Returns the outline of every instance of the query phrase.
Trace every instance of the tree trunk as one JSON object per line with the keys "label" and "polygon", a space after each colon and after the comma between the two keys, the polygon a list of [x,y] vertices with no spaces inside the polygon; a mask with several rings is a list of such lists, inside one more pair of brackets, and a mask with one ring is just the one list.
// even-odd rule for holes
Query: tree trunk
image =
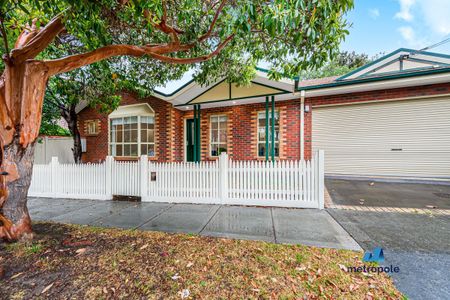
{"label": "tree trunk", "polygon": [[81,157],[82,159],[82,153],[81,138],[80,133],[78,129],[77,122],[76,105],[72,104],[68,110],[61,110],[61,114],[66,121],[68,125],[69,131],[71,132],[73,139],[73,146],[72,150],[75,163],[78,164],[82,162]]}
{"label": "tree trunk", "polygon": [[72,130],[71,131],[73,135],[74,146],[73,149],[72,148],[75,163],[78,164],[82,162],[82,151],[81,138],[80,133],[78,129],[75,120],[75,125],[73,125],[74,129]]}
{"label": "tree trunk", "polygon": [[35,144],[39,132],[44,94],[48,76],[47,68],[39,62],[29,61],[15,65],[8,60],[4,73],[0,78],[0,175],[0,230],[0,238],[10,241],[32,236],[31,222],[27,207],[27,196],[32,174]]}
{"label": "tree trunk", "polygon": [[[31,180],[35,146],[35,142],[31,143],[24,149],[20,144],[19,138],[16,136],[11,143],[4,148],[3,158],[11,165],[15,165],[17,172],[17,179],[9,182],[6,179],[7,176],[3,176],[2,181],[6,183],[7,197],[1,206],[0,215],[0,221],[4,224],[0,229],[0,236],[7,240],[15,240],[26,237],[31,237],[32,231],[31,222],[27,207],[27,196],[28,190]],[[8,176],[14,175],[8,172]]]}

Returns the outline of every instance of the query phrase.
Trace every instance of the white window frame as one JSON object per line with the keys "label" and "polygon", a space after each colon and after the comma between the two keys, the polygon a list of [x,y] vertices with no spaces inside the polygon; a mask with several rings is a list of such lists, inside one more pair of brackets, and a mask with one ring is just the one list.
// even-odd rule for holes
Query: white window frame
{"label": "white window frame", "polygon": [[[224,114],[216,114],[210,116],[209,144],[209,156],[212,157],[219,157],[219,155],[214,156],[211,152],[212,151],[212,147],[213,145],[217,145],[226,144],[227,151],[228,153],[228,124],[229,120],[228,115]],[[212,130],[213,130],[212,126],[213,118],[215,118],[219,121],[220,117],[225,117],[226,119],[226,126],[225,131],[227,136],[227,140],[226,143],[220,142],[220,130],[221,130],[220,126],[220,122],[218,122],[218,140],[217,142],[213,142],[212,139]]]}
{"label": "white window frame", "polygon": [[157,134],[156,121],[156,117],[153,109],[146,103],[143,104],[136,104],[124,106],[120,106],[119,108],[126,108],[144,106],[147,111],[149,110],[152,112],[139,112],[130,114],[126,114],[115,116],[111,113],[108,117],[108,155],[111,155],[111,146],[119,144],[123,145],[128,144],[134,144],[136,143],[124,142],[119,143],[115,142],[111,142],[111,129],[112,125],[111,123],[113,119],[120,119],[124,120],[124,118],[133,117],[137,117],[137,156],[126,155],[120,155],[122,156],[115,155],[115,157],[139,157],[142,155],[141,150],[141,117],[153,117],[154,123],[154,142],[146,142],[143,144],[149,145],[153,145],[154,151],[152,155],[148,157],[156,157],[156,138]]}
{"label": "white window frame", "polygon": [[[260,141],[259,130],[260,130],[260,126],[259,122],[260,118],[259,116],[263,113],[264,119],[266,118],[266,112],[264,111],[258,111],[257,114],[257,143],[256,147],[257,155],[258,158],[262,158],[266,157],[265,155],[261,156],[259,154],[259,145],[264,143],[265,146],[266,141]],[[275,140],[275,145],[278,145],[278,154],[275,153],[275,158],[279,158],[281,150],[280,147],[281,123],[280,114],[280,110],[275,110],[275,115],[278,115],[278,139]],[[266,119],[265,126],[269,126],[269,136],[270,134],[270,125],[272,124],[268,124]],[[268,145],[269,143],[269,149],[266,149],[267,152],[270,149],[271,145],[271,140],[270,138]],[[272,116],[271,111],[269,111],[269,120],[270,122]],[[266,136],[267,140],[268,136]],[[270,154],[269,152],[269,156],[270,158]]]}
{"label": "white window frame", "polygon": [[[86,123],[86,134],[89,135],[98,135],[99,133],[99,127],[98,120],[87,120]],[[94,129],[92,132],[91,129]]]}

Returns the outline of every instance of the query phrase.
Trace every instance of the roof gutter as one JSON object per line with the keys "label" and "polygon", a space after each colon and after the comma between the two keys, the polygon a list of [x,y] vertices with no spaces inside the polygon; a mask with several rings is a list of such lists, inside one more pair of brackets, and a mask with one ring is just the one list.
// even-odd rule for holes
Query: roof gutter
{"label": "roof gutter", "polygon": [[416,77],[434,74],[446,73],[450,73],[450,68],[445,68],[443,69],[436,69],[425,71],[418,73],[408,73],[392,75],[380,77],[372,78],[366,78],[351,80],[343,81],[339,81],[331,83],[311,86],[301,87],[302,86],[297,87],[297,91],[306,90],[304,91],[313,90],[331,88],[335,87],[351,85],[363,83],[367,83],[397,79],[412,77]]}

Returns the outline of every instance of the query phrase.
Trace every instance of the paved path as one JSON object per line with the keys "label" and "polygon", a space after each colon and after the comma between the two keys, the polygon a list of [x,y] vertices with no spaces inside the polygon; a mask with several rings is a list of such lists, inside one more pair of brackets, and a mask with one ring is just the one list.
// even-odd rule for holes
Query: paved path
{"label": "paved path", "polygon": [[431,215],[408,213],[360,211],[333,209],[328,209],[329,213],[340,223],[365,250],[372,251],[374,247],[379,246],[383,248],[386,261],[382,264],[388,266],[392,265],[400,267],[400,272],[391,274],[395,284],[400,291],[407,295],[409,299],[425,299],[430,300],[437,299],[450,299],[450,287],[449,283],[450,273],[450,217],[445,215]]}
{"label": "paved path", "polygon": [[28,202],[29,211],[33,220],[50,221],[65,223],[93,225],[97,226],[172,232],[194,233],[202,235],[243,239],[261,240],[278,243],[301,244],[313,246],[355,250],[361,250],[360,246],[350,236],[325,210],[272,208],[232,206],[185,204],[151,203],[62,199],[30,198]]}

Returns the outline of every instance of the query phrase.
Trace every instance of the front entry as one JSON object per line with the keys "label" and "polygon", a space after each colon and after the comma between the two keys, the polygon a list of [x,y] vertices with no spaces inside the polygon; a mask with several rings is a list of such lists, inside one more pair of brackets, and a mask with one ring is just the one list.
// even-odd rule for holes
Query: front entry
{"label": "front entry", "polygon": [[187,119],[186,122],[186,139],[185,143],[186,147],[186,161],[191,162],[195,161],[194,160],[194,119]]}

